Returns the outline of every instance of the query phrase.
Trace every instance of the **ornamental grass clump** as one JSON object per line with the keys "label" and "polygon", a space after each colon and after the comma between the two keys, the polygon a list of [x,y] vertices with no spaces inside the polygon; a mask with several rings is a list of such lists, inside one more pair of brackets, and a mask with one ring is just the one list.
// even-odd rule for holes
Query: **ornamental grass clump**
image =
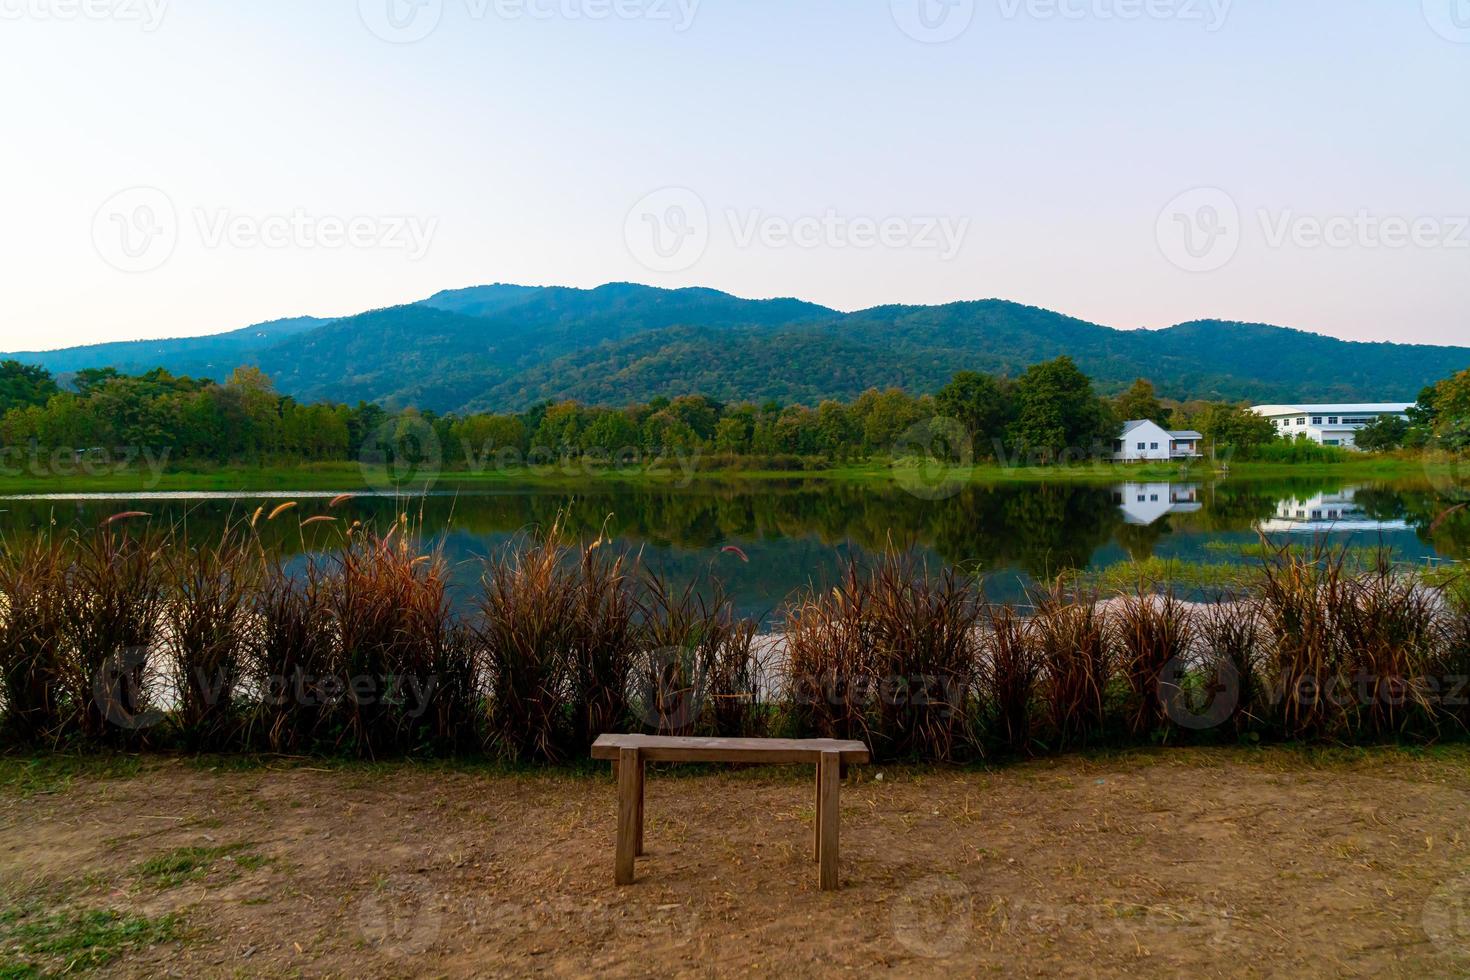
{"label": "ornamental grass clump", "polygon": [[867,609],[872,620],[878,688],[876,737],[892,755],[950,761],[973,746],[972,720],[978,658],[978,629],[984,605],[976,584],[947,567],[934,574],[904,556],[891,552],[882,556],[871,573]]}
{"label": "ornamental grass clump", "polygon": [[987,742],[1004,751],[1015,754],[1030,753],[1034,748],[1033,723],[1046,657],[1037,621],[1023,616],[1012,606],[992,605],[987,608],[982,625],[978,671],[979,689],[979,712]]}
{"label": "ornamental grass clump", "polygon": [[869,740],[872,681],[877,672],[877,644],[873,619],[869,612],[871,597],[867,580],[861,575],[855,562],[847,563],[840,583],[827,590],[811,589],[796,596],[786,607],[782,634],[785,644],[785,694],[796,730],[802,734],[828,738]]}
{"label": "ornamental grass clump", "polygon": [[165,593],[162,558],[171,544],[169,538],[142,521],[149,515],[131,512],[112,517],[95,531],[78,538],[64,583],[62,603],[64,650],[62,678],[63,697],[78,709],[76,716],[84,736],[104,741],[133,744],[143,739],[160,719],[153,704],[165,684],[156,655]]}
{"label": "ornamental grass clump", "polygon": [[185,528],[164,553],[163,574],[165,584],[163,649],[173,679],[174,721],[179,726],[185,745],[196,748],[218,749],[233,744],[245,714],[241,693],[252,660],[255,623],[253,615],[262,573],[259,553],[245,527],[230,524],[218,535],[198,542]]}
{"label": "ornamental grass clump", "polygon": [[77,707],[66,695],[66,653],[64,633],[64,600],[68,560],[66,540],[47,533],[0,544],[0,700],[6,729],[13,738],[26,743],[36,743],[59,737],[65,720],[75,716]]}
{"label": "ornamental grass clump", "polygon": [[1058,750],[1087,744],[1103,735],[1109,685],[1118,661],[1115,640],[1109,628],[1103,605],[1095,592],[1069,593],[1060,579],[1046,591],[1036,595],[1034,638],[1042,668],[1041,692],[1046,708],[1049,743]]}
{"label": "ornamental grass clump", "polygon": [[758,673],[754,655],[755,624],[738,618],[718,581],[709,581],[708,592],[697,589],[693,580],[681,589],[674,589],[661,574],[645,574],[639,600],[642,625],[640,647],[634,659],[630,690],[630,706],[645,731],[661,734],[696,734],[738,736],[754,734],[761,722],[758,703]]}
{"label": "ornamental grass clump", "polygon": [[1158,593],[1141,585],[1136,593],[1120,595],[1113,616],[1119,654],[1119,674],[1126,687],[1127,698],[1123,714],[1123,723],[1128,733],[1135,738],[1149,737],[1165,728],[1166,704],[1180,682],[1187,679],[1195,633],[1194,618],[1190,606],[1182,601],[1169,589]]}
{"label": "ornamental grass clump", "polygon": [[557,760],[567,756],[572,694],[572,653],[579,594],[568,547],[562,543],[559,521],[542,534],[512,544],[484,566],[474,630],[488,697],[488,740],[493,754],[520,760]]}

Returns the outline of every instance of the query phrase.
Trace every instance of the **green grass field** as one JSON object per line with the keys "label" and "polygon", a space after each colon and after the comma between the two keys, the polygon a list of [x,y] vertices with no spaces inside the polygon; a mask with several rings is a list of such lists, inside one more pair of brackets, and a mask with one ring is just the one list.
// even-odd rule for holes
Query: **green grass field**
{"label": "green grass field", "polygon": [[1206,463],[1126,465],[1101,462],[1053,466],[1009,466],[989,462],[968,467],[947,467],[902,461],[860,463],[813,470],[783,470],[701,467],[674,459],[654,466],[622,469],[585,466],[579,463],[471,470],[452,468],[407,474],[401,479],[348,462],[258,466],[169,467],[158,474],[140,466],[91,472],[77,470],[59,473],[16,471],[0,473],[0,494],[179,491],[307,491],[383,489],[411,493],[430,487],[441,490],[537,486],[569,489],[603,484],[682,488],[697,484],[819,480],[929,488],[956,483],[990,484],[1024,482],[1107,484],[1123,481],[1208,481],[1224,477],[1254,479],[1321,477],[1388,479],[1463,478],[1467,465],[1449,460],[1391,456],[1366,456],[1341,463],[1236,463],[1220,468]]}

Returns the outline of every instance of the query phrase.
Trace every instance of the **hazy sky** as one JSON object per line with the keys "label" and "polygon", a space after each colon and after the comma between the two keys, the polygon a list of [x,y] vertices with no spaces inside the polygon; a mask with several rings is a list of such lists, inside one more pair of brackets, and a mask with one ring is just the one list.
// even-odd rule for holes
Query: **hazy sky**
{"label": "hazy sky", "polygon": [[279,316],[346,314],[475,283],[708,285],[746,296],[794,295],[842,308],[1002,296],[1118,327],[1157,327],[1202,316],[1271,322],[1353,338],[1470,344],[1470,0],[644,0],[0,0],[0,349],[47,348],[87,342],[220,331]]}

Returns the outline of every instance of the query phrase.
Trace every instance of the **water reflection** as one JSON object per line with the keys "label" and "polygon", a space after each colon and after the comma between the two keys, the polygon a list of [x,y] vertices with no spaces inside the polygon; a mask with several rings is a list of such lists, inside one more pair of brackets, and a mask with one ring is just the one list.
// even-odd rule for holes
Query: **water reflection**
{"label": "water reflection", "polygon": [[1336,492],[1318,494],[1305,498],[1291,497],[1278,502],[1275,517],[1261,522],[1261,530],[1267,533],[1308,534],[1404,531],[1410,528],[1408,521],[1401,519],[1378,520],[1355,502],[1359,487],[1348,487]]}
{"label": "water reflection", "polygon": [[1114,498],[1127,524],[1144,526],[1153,525],[1167,515],[1198,513],[1203,507],[1200,498],[1202,487],[1196,483],[1182,484],[1160,483],[1123,483],[1114,488]]}
{"label": "water reflection", "polygon": [[[480,560],[529,527],[550,524],[562,511],[572,534],[589,541],[605,529],[621,547],[640,551],[645,562],[680,582],[717,574],[745,614],[765,615],[798,587],[830,585],[849,556],[861,557],[889,545],[911,549],[922,559],[985,573],[993,594],[1010,599],[1028,584],[1067,570],[1155,557],[1207,563],[1234,560],[1262,533],[1328,533],[1336,540],[1388,544],[1407,560],[1470,557],[1470,512],[1454,513],[1429,534],[1446,503],[1427,483],[1349,485],[1319,478],[1263,482],[1233,479],[1212,483],[1127,483],[1108,485],[1017,483],[967,487],[948,500],[921,500],[890,486],[793,480],[750,484],[700,484],[687,489],[599,486],[575,495],[561,490],[515,488],[454,492],[413,499],[359,496],[334,510],[327,506],[335,493],[216,494],[0,499],[0,532],[7,536],[40,527],[91,528],[119,510],[148,510],[155,520],[188,526],[193,534],[248,517],[265,499],[298,499],[301,505],[263,532],[289,554],[329,548],[342,525],[320,524],[301,529],[298,522],[321,513],[385,525],[406,511],[442,544],[466,590],[478,579]],[[719,550],[732,543],[749,555],[749,564]]]}

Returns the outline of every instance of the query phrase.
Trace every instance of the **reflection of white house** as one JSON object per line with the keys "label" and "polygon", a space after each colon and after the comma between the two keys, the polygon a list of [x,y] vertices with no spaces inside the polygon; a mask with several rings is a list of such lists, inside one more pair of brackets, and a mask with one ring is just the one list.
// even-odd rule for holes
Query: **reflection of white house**
{"label": "reflection of white house", "polygon": [[1203,508],[1199,498],[1200,486],[1196,484],[1142,483],[1124,483],[1113,488],[1114,498],[1122,513],[1126,523],[1137,525],[1150,525],[1170,514],[1198,512]]}
{"label": "reflection of white house", "polygon": [[1150,420],[1134,420],[1125,423],[1120,437],[1115,440],[1112,458],[1116,461],[1165,461],[1199,458],[1203,435],[1193,431],[1170,431]]}
{"label": "reflection of white house", "polygon": [[1306,533],[1405,530],[1410,526],[1404,521],[1380,521],[1370,518],[1355,502],[1355,488],[1348,488],[1336,493],[1326,493],[1303,499],[1291,498],[1278,501],[1276,517],[1259,523],[1260,530],[1269,533]]}
{"label": "reflection of white house", "polygon": [[1355,433],[1364,426],[1384,415],[1406,418],[1412,403],[1371,403],[1367,404],[1316,404],[1255,406],[1252,411],[1271,420],[1281,437],[1291,439],[1302,435],[1322,445],[1355,448]]}

